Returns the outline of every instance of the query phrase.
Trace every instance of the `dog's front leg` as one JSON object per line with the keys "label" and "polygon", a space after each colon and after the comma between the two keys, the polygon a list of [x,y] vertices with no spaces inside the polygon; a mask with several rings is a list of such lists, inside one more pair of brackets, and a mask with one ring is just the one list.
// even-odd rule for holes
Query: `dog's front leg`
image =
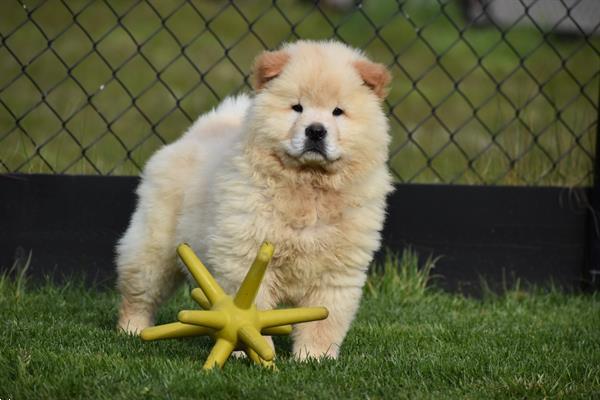
{"label": "dog's front leg", "polygon": [[300,360],[304,360],[308,358],[321,358],[326,357],[337,358],[339,350],[358,308],[362,293],[362,286],[321,286],[303,298],[300,305],[309,307],[314,306],[325,306],[330,311],[327,319],[320,321],[299,324],[294,327],[293,337],[294,341],[293,349],[295,357]]}

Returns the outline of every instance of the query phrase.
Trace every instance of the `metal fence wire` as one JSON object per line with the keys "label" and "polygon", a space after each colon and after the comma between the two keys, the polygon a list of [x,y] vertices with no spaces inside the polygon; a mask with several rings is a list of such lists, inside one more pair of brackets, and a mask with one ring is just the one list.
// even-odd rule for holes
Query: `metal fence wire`
{"label": "metal fence wire", "polygon": [[305,1],[146,0],[132,1],[67,0],[11,1],[0,4],[0,172],[32,172],[112,174],[137,174],[155,149],[176,139],[198,115],[208,110],[229,94],[250,89],[248,75],[252,60],[259,52],[299,38],[337,39],[364,50],[373,59],[388,65],[393,75],[393,87],[385,105],[390,117],[393,138],[389,164],[400,182],[579,186],[591,184],[597,123],[600,79],[600,3],[596,0],[386,0],[309,2]]}

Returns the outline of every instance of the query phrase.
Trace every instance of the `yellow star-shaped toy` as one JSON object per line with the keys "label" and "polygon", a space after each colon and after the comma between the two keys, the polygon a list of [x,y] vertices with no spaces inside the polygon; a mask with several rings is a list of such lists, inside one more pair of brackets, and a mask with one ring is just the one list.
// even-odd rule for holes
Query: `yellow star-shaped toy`
{"label": "yellow star-shaped toy", "polygon": [[186,310],[178,312],[177,322],[146,328],[141,333],[141,338],[146,341],[162,339],[203,335],[211,335],[216,342],[203,367],[205,369],[211,369],[217,366],[221,368],[234,350],[244,350],[250,359],[256,363],[268,367],[273,367],[274,351],[262,335],[285,335],[292,332],[291,324],[326,319],[329,311],[323,307],[284,309],[258,311],[254,301],[267,266],[273,256],[274,246],[265,241],[260,248],[254,261],[234,298],[226,294],[213,277],[187,244],[181,244],[177,249],[178,254],[199,286],[191,291],[191,297],[205,310]]}

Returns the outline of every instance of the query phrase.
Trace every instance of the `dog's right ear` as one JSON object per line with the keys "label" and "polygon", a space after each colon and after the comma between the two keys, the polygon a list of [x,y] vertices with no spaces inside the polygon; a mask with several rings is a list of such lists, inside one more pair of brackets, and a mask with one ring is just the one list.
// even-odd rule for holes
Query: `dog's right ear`
{"label": "dog's right ear", "polygon": [[286,51],[280,50],[278,51],[265,51],[262,53],[255,59],[252,71],[252,85],[255,90],[260,90],[266,83],[279,75],[287,63],[290,57]]}

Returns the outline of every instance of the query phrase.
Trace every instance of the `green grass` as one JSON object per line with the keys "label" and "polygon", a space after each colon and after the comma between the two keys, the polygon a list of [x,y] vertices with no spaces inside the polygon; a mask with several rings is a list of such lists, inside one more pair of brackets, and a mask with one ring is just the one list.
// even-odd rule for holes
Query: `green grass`
{"label": "green grass", "polygon": [[[108,399],[165,398],[327,398],[591,398],[600,396],[600,299],[597,295],[570,295],[550,290],[512,291],[502,296],[489,295],[483,300],[471,299],[426,288],[427,276],[416,267],[414,255],[403,256],[400,272],[391,263],[380,273],[370,278],[360,310],[337,361],[298,363],[290,358],[290,340],[277,340],[279,372],[275,373],[254,367],[244,360],[231,360],[223,371],[204,373],[200,368],[210,346],[208,339],[176,340],[148,343],[115,332],[117,295],[113,290],[103,291],[88,289],[77,283],[59,287],[51,283],[32,285],[17,279],[0,279],[0,307],[2,339],[0,343],[0,398],[104,398]],[[193,305],[183,289],[160,311],[159,322],[172,321],[178,309]]]}
{"label": "green grass", "polygon": [[[111,2],[114,12],[102,1],[83,9],[83,0],[68,1],[78,21],[63,34],[59,33],[73,22],[72,14],[58,1],[44,2],[29,0],[24,7],[14,0],[2,5],[0,29],[6,47],[0,46],[0,172],[46,172],[52,170],[68,173],[137,174],[145,161],[162,143],[174,141],[195,117],[217,104],[220,98],[246,88],[243,81],[254,57],[265,45],[272,48],[295,36],[320,40],[334,36],[363,49],[374,59],[389,65],[395,80],[389,97],[393,142],[390,163],[401,181],[560,185],[590,184],[597,112],[600,38],[563,38],[542,33],[532,27],[517,26],[504,35],[493,27],[467,30],[461,35],[458,30],[465,25],[455,1],[366,1],[362,11],[348,15],[325,9],[326,18],[307,1],[278,2],[277,6],[294,25],[294,31],[269,0],[239,2],[224,9],[222,1],[192,1],[177,9],[179,2],[156,0],[149,2]],[[29,10],[33,21],[9,35],[25,19]],[[253,22],[251,35],[241,14]],[[335,32],[325,18],[340,26]],[[42,52],[50,39],[52,51]],[[434,108],[436,117],[425,120]],[[468,105],[457,89],[473,103]],[[561,112],[558,119],[552,102]],[[69,74],[77,80],[62,80]],[[78,141],[86,150],[84,159]],[[116,30],[117,16],[123,16]],[[370,40],[377,31],[380,38]],[[534,79],[545,83],[540,88]],[[521,111],[515,120],[515,108]],[[192,5],[205,17],[198,16]]]}

